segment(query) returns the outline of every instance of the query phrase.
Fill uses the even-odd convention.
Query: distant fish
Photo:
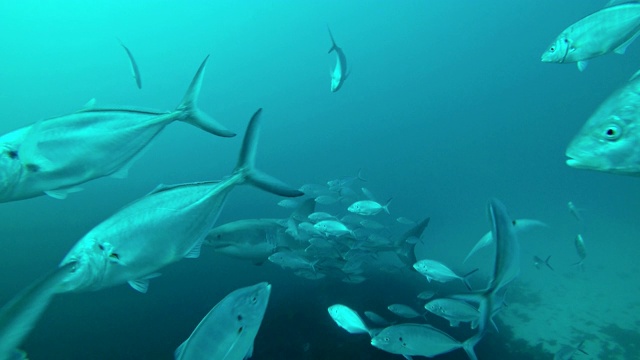
[[[626,85],[617,90],[608,97],[589,118],[572,140],[566,150],[566,164],[571,167],[625,175],[640,176],[640,70],[629,81]],[[640,3],[635,6],[640,7]]]
[[[0,309],[0,359],[26,359],[26,354],[17,348],[24,340],[34,327],[36,323],[49,304],[55,294],[59,291],[58,287],[63,279],[76,269],[76,262],[70,262],[39,280],[21,292]]]
[[[406,225],[415,225],[416,223],[415,221],[410,219],[406,217],[399,217],[395,220],[399,223]]]
[[[357,312],[346,306],[341,304],[336,304],[329,307],[328,310],[329,314],[336,324],[340,327],[344,329],[348,332],[352,334],[365,333],[370,334],[370,331],[362,319]]]
[[[429,290],[425,290],[427,291],[423,291],[417,295],[418,298],[422,300],[428,300],[435,296],[436,292]]]
[[[353,213],[366,216],[375,215],[379,213],[383,210],[390,215],[388,207],[392,200],[393,199],[389,199],[385,205],[381,205],[381,204],[375,201],[371,200],[364,200],[358,201],[350,205],[347,210]]]
[[[315,228],[326,236],[334,236],[339,237],[343,235],[349,234],[354,237],[356,236],[353,231],[340,222],[335,220],[322,220],[314,225]]]
[[[296,270],[303,269],[309,269],[316,273],[315,264],[319,261],[317,260],[313,261],[313,262],[293,252],[289,251],[279,251],[269,256],[268,259],[271,262],[280,266],[284,268],[291,268]]]
[[[623,54],[628,46],[638,37],[640,29],[640,4],[633,2],[610,6],[596,12],[582,19],[568,27],[559,35],[542,55],[541,62],[564,63],[577,63],[578,69],[582,72],[586,67],[589,59],[612,52]]]
[[[569,211],[579,222],[583,222],[582,218],[580,214],[580,210],[572,203],[574,202],[569,201],[567,204]]]
[[[130,51],[119,38],[118,40],[119,42],[126,52],[130,62],[131,69],[132,75],[134,78],[136,82],[137,87],[141,90],[141,78],[139,70],[136,62],[131,52]]]
[[[384,318],[376,313],[375,313],[371,311],[365,311],[364,313],[366,317],[370,319],[371,321],[377,325],[383,326],[387,326],[389,325],[389,321],[388,321]]]
[[[409,306],[402,304],[393,304],[388,306],[388,310],[398,316],[409,319],[423,316],[423,315],[419,313]]]
[[[345,81],[350,74],[347,68],[347,60],[345,55],[343,51],[336,43],[333,37],[330,29],[328,27],[329,34],[332,42],[332,46],[329,51],[329,53],[335,51],[337,56],[336,59],[336,64],[334,68],[331,72],[331,92],[337,92],[343,85]]]
[[[540,268],[543,264],[547,266],[550,270],[554,271],[553,267],[551,266],[549,262],[551,255],[550,255],[544,260],[543,261],[540,257],[536,256],[533,257],[534,266],[538,269],[540,269]]]
[[[300,204],[300,202],[296,200],[290,199],[283,199],[278,202],[277,205],[288,209],[293,209],[297,208]]]
[[[575,237],[574,243],[576,250],[576,251],[580,259],[578,262],[573,264],[583,269],[583,264],[586,257],[587,256],[586,249],[583,237],[579,234]]]
[[[471,328],[473,329],[477,327],[480,313],[477,309],[466,302],[465,301],[445,298],[437,299],[431,301],[425,305],[425,309],[436,315],[447,319],[452,327],[457,327],[460,322],[467,322],[471,323]]]
[[[197,326],[189,338],[178,347],[175,353],[175,360],[200,360],[211,359],[242,360],[251,357],[253,352],[254,341],[262,322],[270,298],[271,285],[265,282],[238,289],[229,294],[213,307]]]
[[[458,276],[449,268],[445,265],[437,261],[433,260],[423,259],[416,262],[413,266],[416,271],[427,278],[428,281],[434,280],[440,282],[448,282],[457,279],[463,282],[468,289],[472,289],[467,279],[467,278],[478,270],[477,268],[462,276]]]

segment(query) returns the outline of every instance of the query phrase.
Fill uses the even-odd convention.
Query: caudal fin
[[[554,271],[554,268],[550,265],[549,261],[551,256],[550,254],[546,259],[545,262],[546,265],[550,270]]]
[[[255,158],[261,122],[260,117],[262,109],[258,109],[252,117],[247,128],[243,142],[238,162],[236,167],[233,173],[242,172],[245,179],[254,186],[277,195],[288,197],[295,197],[304,195],[304,193],[259,170],[255,169]]]
[[[477,343],[482,339],[483,335],[484,334],[478,333],[467,340],[463,342],[462,346],[465,351],[468,355],[471,360],[477,360],[477,356],[476,356],[474,348]]]
[[[472,290],[470,283],[468,281],[468,277],[470,276],[479,270],[479,268],[477,268],[473,270],[462,276],[461,279],[465,285],[468,289],[468,290]]]
[[[338,47],[332,35],[332,33],[328,25],[327,24],[327,28],[332,42],[332,45],[328,52],[329,53],[338,49]]]
[[[183,98],[181,104],[175,109],[181,114],[179,120],[183,121],[198,127],[212,134],[223,137],[234,137],[236,134],[228,129],[211,117],[202,111],[197,106],[197,101],[200,91],[205,68],[209,56],[208,54],[197,71],[188,89]]]

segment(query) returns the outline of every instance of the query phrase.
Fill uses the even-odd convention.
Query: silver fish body
[[[254,340],[260,328],[269,300],[272,285],[263,282],[255,285],[235,290],[229,294],[213,307],[197,326],[190,336],[175,352],[175,360],[200,360],[211,359],[242,360],[252,356]]]
[[[582,19],[565,29],[548,48],[541,57],[541,62],[566,63],[577,62],[580,70],[584,70],[587,60],[611,52],[624,53],[628,45],[637,37],[640,30],[640,4],[634,3],[626,3],[605,8]]]
[[[173,112],[165,112],[127,108],[102,109],[89,105],[84,109],[68,115],[39,121],[32,125],[18,129],[0,137],[0,202],[19,200],[47,194],[57,198],[65,198],[67,194],[78,190],[77,185],[103,176],[125,177],[129,167],[153,139],[165,126],[174,121],[184,121],[216,135],[228,137],[235,135],[197,108],[196,104],[201,85],[207,59],[205,59],[198,70],[181,104]]]

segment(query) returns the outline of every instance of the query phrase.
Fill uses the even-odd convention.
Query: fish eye
[[[243,319],[242,315],[240,313],[238,316],[237,314],[237,319],[238,321],[242,321]]]
[[[257,297],[254,296],[252,299],[252,303],[256,303],[257,301]]]
[[[103,245],[102,244],[98,244],[99,249],[103,251],[105,249]]]
[[[556,51],[555,50],[555,47],[553,46],[551,47],[550,47],[549,51],[552,52]]]
[[[570,41],[566,38],[563,39],[565,44],[568,44],[569,42]]]
[[[614,124],[613,124],[606,127],[604,132],[604,136],[606,140],[614,141],[620,138],[621,133],[620,128],[620,127]]]

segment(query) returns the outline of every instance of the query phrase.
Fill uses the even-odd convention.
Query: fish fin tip
[[[184,342],[180,344],[178,348],[177,347],[174,353],[174,358],[179,360],[186,346],[187,340],[184,341]]]
[[[204,238],[202,239],[197,241],[187,254],[183,257],[185,258],[194,259],[199,257],[201,253],[201,250]]]
[[[56,199],[63,200],[67,198],[70,193],[80,192],[84,189],[80,187],[72,187],[70,188],[66,188],[51,190],[44,191],[45,194],[51,197]]]
[[[582,72],[586,69],[588,65],[588,61],[581,61],[577,62],[578,71]]]
[[[202,111],[197,106],[197,101],[199,96],[205,69],[209,56],[208,54],[201,64],[196,73],[180,104],[176,109],[177,112],[181,113],[180,120],[193,125],[214,135],[222,137],[234,137],[236,134],[225,127],[220,123]]]

